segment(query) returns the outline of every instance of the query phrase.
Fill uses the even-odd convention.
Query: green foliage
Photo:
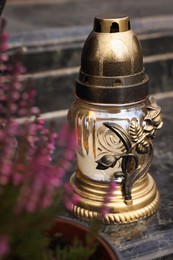
[[[10,241],[11,252],[9,256],[5,258],[9,260],[14,259],[23,260],[36,259],[34,260],[42,259],[46,259],[45,256],[46,249],[49,243],[45,234],[46,230],[48,230],[52,223],[52,217],[55,213],[58,205],[54,204],[49,208],[45,210],[36,211],[32,213],[28,214],[28,212],[17,213],[14,205],[16,205],[16,201],[18,197],[19,189],[13,185],[9,184],[3,188],[1,186],[1,199],[0,222],[4,224],[0,226],[0,234],[5,234],[9,236]],[[59,196],[60,192],[56,195]]]
[[[71,247],[67,247],[62,250],[58,248],[57,249],[56,255],[57,255],[59,259],[66,260],[73,260],[86,259],[94,253],[94,249],[96,248],[90,248],[83,246],[81,242],[79,240],[75,239]]]
[[[70,244],[68,241],[64,240],[63,236],[61,234],[57,234],[56,237],[53,238],[55,243],[56,243],[54,249],[49,251],[49,259],[52,259],[52,255],[53,255],[53,259],[70,260],[89,259],[89,257],[93,255],[95,251],[96,247],[97,244],[95,243],[90,244],[90,245],[82,243],[79,239],[75,237],[73,241]]]

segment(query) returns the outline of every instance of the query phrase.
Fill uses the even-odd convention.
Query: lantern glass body
[[[109,128],[105,126],[105,123],[114,124],[122,128],[128,138],[129,132],[129,128],[133,119],[134,119],[142,130],[146,123],[145,118],[148,112],[147,107],[151,104],[150,99],[147,98],[138,102],[128,104],[120,105],[111,104],[107,105],[103,104],[93,104],[85,102],[80,99],[76,98],[76,100],[69,111],[68,118],[71,125],[76,128],[77,156],[77,169],[88,178],[98,181],[104,181],[108,182],[115,178],[116,178],[115,172],[119,173],[122,171],[121,166],[121,158],[111,167],[104,169],[97,169],[98,161],[105,156],[119,158],[117,157],[127,153],[127,150],[121,138]],[[145,167],[145,174],[146,174],[151,164],[148,152],[138,154],[138,164],[142,171],[144,162],[149,161]],[[121,182],[121,178],[118,176],[117,182]]]

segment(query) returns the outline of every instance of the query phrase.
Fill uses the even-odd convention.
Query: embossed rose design
[[[147,106],[147,114],[144,119],[144,122],[145,124],[143,129],[152,139],[153,137],[154,139],[156,130],[160,129],[162,127],[163,123],[161,115],[161,109],[157,104],[153,98],[152,101],[151,105]]]

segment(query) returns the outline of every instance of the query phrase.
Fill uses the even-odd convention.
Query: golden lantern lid
[[[93,30],[86,40],[82,51],[81,60],[81,66],[78,79],[76,81],[76,96],[89,102],[100,103],[116,103],[120,104],[124,103],[133,102],[144,99],[148,96],[148,77],[145,73],[143,67],[143,61],[141,47],[139,42],[136,36],[130,27],[129,17],[125,15],[102,15],[95,17]]]

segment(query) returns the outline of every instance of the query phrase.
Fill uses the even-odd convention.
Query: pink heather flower
[[[9,180],[8,176],[6,176],[2,175],[1,177],[0,175],[0,185],[4,186],[4,185],[8,184]]]
[[[101,212],[101,216],[104,217],[109,213],[109,209],[110,210],[108,205],[104,205],[104,207],[103,207]]]
[[[21,173],[15,172],[14,173],[12,176],[12,184],[13,182],[14,186],[18,186],[22,184],[23,180],[23,175]]]
[[[13,85],[14,90],[17,90],[15,91],[21,90],[22,85],[21,84],[20,82],[14,82]]]
[[[0,142],[4,140],[5,134],[3,130],[0,130]]]
[[[65,170],[60,171],[61,167],[61,161],[56,165],[50,164],[49,159],[49,154],[47,154],[47,150],[43,149],[39,150],[39,154],[37,154],[37,149],[35,150],[36,154],[32,155],[31,162],[29,162],[27,171],[25,171],[24,179],[24,187],[21,192],[19,201],[18,206],[18,211],[27,211],[32,212],[46,206],[47,205],[51,205],[55,190],[61,185],[63,176],[64,176]],[[48,141],[47,146],[51,145]],[[56,136],[55,134],[53,141]],[[52,148],[56,149],[53,146]]]
[[[2,259],[6,256],[7,256],[10,250],[8,239],[6,236],[0,235],[0,259]]]
[[[14,164],[7,164],[7,160],[1,170],[1,174],[3,174],[0,179],[2,184],[7,184],[10,180],[15,186],[22,185],[19,201],[17,207],[18,212],[24,211],[33,212],[37,210],[45,208],[51,205],[56,190],[62,183],[62,179],[66,171],[71,165],[71,159],[74,157],[75,149],[73,132],[70,128],[67,132],[63,148],[64,150],[56,165],[52,165],[50,162],[50,154],[54,152],[58,135],[57,133],[51,133],[50,130],[44,127],[44,120],[40,120],[31,122],[27,121],[24,128],[17,124],[14,120],[6,123],[5,128],[0,131],[2,139],[6,148],[4,151],[9,157],[9,151],[13,148],[6,145],[12,140],[10,134],[18,135],[28,146],[26,153],[27,165],[24,166],[22,163],[14,162]],[[75,195],[71,201],[71,203],[76,203],[77,199]]]
[[[47,134],[49,134],[49,129],[44,129],[43,128],[42,133],[46,135]]]
[[[26,108],[22,108],[18,110],[18,114],[21,116],[25,116],[27,112],[27,109]]]
[[[52,204],[56,191],[61,188],[66,171],[70,168],[75,154],[75,133],[68,125],[64,125],[61,130],[59,135],[51,132],[52,129],[46,128],[44,120],[37,118],[40,112],[39,108],[34,106],[37,93],[34,88],[29,88],[23,92],[21,83],[19,79],[20,75],[24,73],[25,69],[20,63],[17,57],[13,65],[8,64],[8,57],[1,53],[0,56],[0,67],[3,71],[4,76],[0,78],[0,98],[3,101],[0,107],[0,116],[2,113],[3,122],[0,122],[0,186],[10,183],[19,187],[19,196],[15,208],[17,213],[24,212],[33,212],[48,208]],[[69,209],[72,204],[76,204],[79,200],[78,195],[74,194],[72,188],[66,185],[64,202]],[[62,152],[55,163],[52,162],[52,156],[58,144],[61,148]],[[0,236],[0,258],[8,252],[8,243],[5,248]],[[26,116],[27,120],[21,125],[15,119],[16,116]],[[4,34],[0,44],[2,43],[1,50],[7,48],[6,37]],[[17,146],[13,138],[14,135],[18,140]],[[33,115],[36,117],[31,121]],[[3,103],[5,103],[4,108]]]
[[[29,98],[29,94],[27,93],[23,93],[22,95],[22,99],[25,100],[27,100]]]
[[[16,120],[11,120],[13,119],[9,120],[8,125],[8,127],[7,125],[5,132],[6,130],[6,135],[8,132],[8,134],[12,140],[12,136],[15,136],[19,134],[20,127],[18,123],[17,124]],[[17,141],[16,144],[17,146]],[[13,140],[15,140],[14,138]]]
[[[8,38],[8,33],[7,32],[3,32],[0,36],[0,40],[4,42],[7,42]]]
[[[17,110],[17,105],[13,103],[14,104],[11,104],[10,108],[12,113],[15,113]]]
[[[6,70],[6,65],[4,64],[0,64],[0,69],[2,73]],[[1,57],[1,54],[0,56]],[[1,61],[1,58],[0,59]]]
[[[28,99],[34,100],[32,99],[34,98],[35,100],[35,98],[37,95],[37,93],[35,89],[33,88],[29,88],[28,93]]]
[[[2,164],[1,167],[1,171],[2,175],[7,176],[11,175],[11,170],[12,166],[11,168],[11,163],[7,161],[4,161],[6,162]]]
[[[2,34],[0,38],[1,43],[0,44],[0,52],[5,52],[8,48],[8,42],[7,44],[8,35],[6,33],[2,33]]]
[[[66,183],[64,189],[64,203],[65,207],[67,210],[71,210],[71,208],[72,206],[77,204],[78,203],[80,199],[78,195],[75,193],[74,192],[72,186],[71,187],[70,183]]]
[[[18,100],[20,97],[20,93],[17,91],[13,91],[11,95],[11,96],[13,99],[14,100]]]
[[[0,51],[3,52],[5,52],[7,50],[8,46],[6,43],[1,43]]]
[[[102,209],[101,210],[101,217],[103,217],[103,219],[106,215],[107,214],[108,214],[110,209],[109,208],[109,204],[112,200],[112,197],[117,185],[117,184],[113,179],[110,183],[108,193],[106,194]]]
[[[20,101],[19,101],[18,105],[20,106],[18,107],[22,107],[20,108],[25,107],[27,106],[27,102],[23,100],[22,100]]]
[[[38,122],[40,125],[44,125],[45,124],[45,120],[41,119],[39,119]],[[44,129],[47,130],[49,129]]]
[[[19,206],[20,210],[33,211],[43,206],[40,205],[46,205],[44,201],[42,200],[46,201],[46,196],[53,198],[53,196],[55,189],[59,187],[62,182],[61,179],[64,175],[65,171],[61,166],[61,160],[57,164],[56,166],[50,165],[49,164],[49,157],[45,152],[43,148],[41,155],[40,153],[39,156],[35,155],[35,161],[36,162],[32,161],[32,164],[29,164],[28,173],[24,179],[26,179],[26,187],[22,192],[20,198],[21,196],[21,202],[20,200]],[[62,157],[62,162],[64,162],[64,157]],[[49,199],[50,204],[52,200]],[[28,192],[28,188],[29,190],[31,192]],[[32,197],[31,199],[31,195],[32,193]],[[34,174],[37,173],[36,175]]]
[[[37,124],[36,126],[36,130],[39,131],[43,130],[44,128],[45,127],[41,124]]]
[[[31,110],[31,114],[35,115],[40,113],[40,109],[37,107],[32,107]]]
[[[69,132],[70,134],[70,128],[68,124],[64,124],[61,128],[58,135],[59,139],[59,145],[63,146],[66,144],[66,140],[68,137]]]
[[[28,88],[23,91],[23,87],[20,81],[20,77],[25,71],[24,67],[20,64],[17,54],[14,64],[8,64],[8,57],[4,52],[8,48],[7,41],[7,34],[2,34],[0,41],[0,69],[2,73],[0,80],[0,100],[2,101],[0,105],[0,185],[12,184],[18,187],[19,193],[16,204],[12,210],[16,209],[16,213],[27,212],[31,213],[48,208],[53,202],[57,190],[62,187],[63,179],[67,170],[71,167],[71,162],[74,157],[75,151],[74,131],[66,125],[62,127],[60,135],[56,133],[52,133],[52,129],[46,128],[44,120],[37,118],[40,112],[39,108],[34,106],[37,93],[34,88]],[[9,251],[8,239],[4,236],[0,235],[0,259],[6,256]],[[75,204],[78,200],[78,196],[72,193],[72,189],[67,188],[66,199],[69,208],[71,204]],[[55,163],[52,162],[52,156],[57,146],[57,138],[62,152]],[[27,118],[25,122],[21,124],[15,118],[18,116],[26,116]],[[67,195],[70,197],[70,203],[68,202]],[[30,120],[34,114],[34,120]],[[17,139],[13,138],[14,135]]]
[[[16,70],[17,71],[19,75],[24,74],[26,71],[26,69],[21,63],[17,63]]]
[[[42,209],[46,209],[51,205],[52,201],[51,195],[50,197],[46,196],[46,197],[42,199],[42,201],[41,205],[40,205]]]
[[[1,54],[0,60],[3,62],[7,62],[8,60],[8,55],[4,54]]]

